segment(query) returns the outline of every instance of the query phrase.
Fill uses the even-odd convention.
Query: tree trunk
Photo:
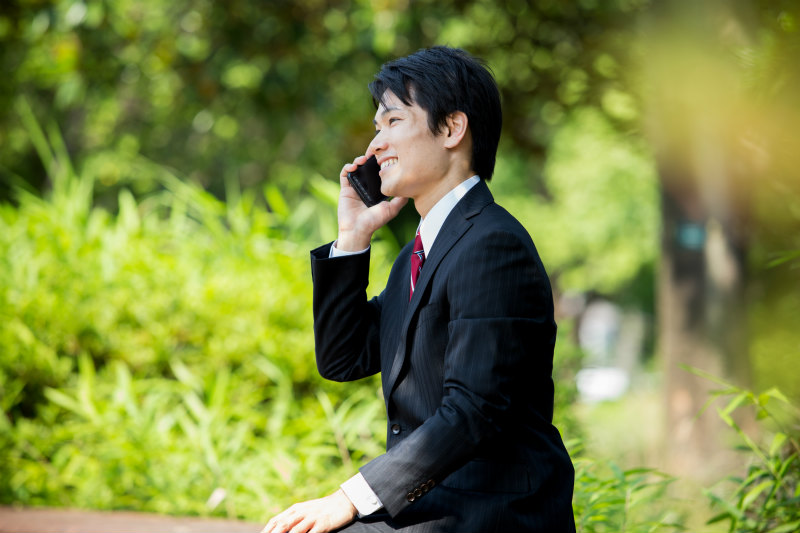
[[[645,20],[647,61],[644,70],[647,131],[656,152],[661,182],[662,212],[661,262],[657,281],[659,349],[664,371],[666,426],[664,443],[669,472],[703,481],[720,479],[732,464],[731,440],[733,436],[716,413],[717,402],[700,415],[710,397],[709,392],[719,386],[688,371],[685,367],[697,368],[739,386],[750,386],[748,350],[746,291],[747,285],[746,260],[750,197],[754,181],[752,160],[743,148],[743,140],[758,114],[743,91],[741,67],[727,47],[742,45],[743,28],[730,6],[722,1],[690,3],[658,2]]]
[[[700,415],[703,407],[710,399],[710,391],[720,386],[689,372],[685,367],[697,368],[740,386],[749,385],[747,338],[745,241],[740,226],[744,216],[726,192],[723,168],[697,168],[692,170],[707,173],[701,176],[674,176],[675,169],[662,167],[662,217],[661,266],[658,279],[658,307],[661,356],[664,366],[667,432],[665,442],[668,467],[671,473],[703,480],[717,479],[735,464],[729,440],[731,433],[717,415],[714,404]]]

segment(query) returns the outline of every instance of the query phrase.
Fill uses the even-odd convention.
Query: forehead
[[[424,112],[420,106],[413,101],[413,94],[410,95],[412,100],[410,105],[404,104],[400,98],[391,91],[387,89],[382,96],[375,114],[374,122],[376,122],[384,115],[391,111],[404,111],[413,114]]]
[[[395,93],[388,89],[386,89],[381,97],[378,108],[378,111],[381,111],[382,109],[396,107],[407,107]]]

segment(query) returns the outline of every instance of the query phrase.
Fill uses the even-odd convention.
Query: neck
[[[439,180],[433,188],[418,196],[413,198],[415,208],[423,220],[433,206],[448,193],[461,183],[475,175],[474,171],[468,169],[463,171],[449,174]]]

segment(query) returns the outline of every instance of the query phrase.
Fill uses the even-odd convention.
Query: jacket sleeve
[[[321,376],[334,381],[352,381],[375,374],[380,371],[379,329],[382,294],[367,302],[366,296],[369,268],[369,251],[359,254],[333,258],[329,257],[331,243],[311,251],[311,266],[313,285],[313,307],[316,363]]]
[[[464,249],[445,273],[437,271],[437,275],[447,275],[446,296],[433,294],[431,298],[447,298],[449,313],[435,328],[447,336],[443,364],[444,390],[441,404],[432,415],[403,440],[361,468],[364,477],[382,501],[388,513],[394,516],[449,475],[482,452],[487,441],[521,431],[518,427],[531,424],[528,407],[532,404],[530,389],[542,383],[542,389],[552,385],[551,374],[555,327],[549,282],[532,244],[517,233],[495,231]],[[419,322],[409,334],[410,350],[423,350],[428,343],[415,337],[422,336],[432,337],[437,333]],[[544,412],[539,420],[543,426],[550,424]]]

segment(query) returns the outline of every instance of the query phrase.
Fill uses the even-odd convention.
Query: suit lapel
[[[487,205],[493,202],[493,198],[485,182],[481,180],[459,201],[444,222],[437,236],[431,251],[426,258],[412,297],[404,306],[406,310],[402,326],[400,330],[400,340],[386,384],[385,390],[391,393],[404,363],[407,350],[405,345],[409,335],[409,330],[426,289],[435,274],[441,262],[472,225],[471,219],[476,215]],[[407,257],[399,259],[410,263],[410,254],[403,254]],[[405,268],[405,272],[410,272],[410,266]]]
[[[400,259],[410,257],[412,247],[410,243],[402,249],[395,266],[397,270],[396,275],[389,276],[389,282],[385,290],[385,297],[382,322],[385,326],[381,329],[381,336],[382,358],[385,362],[387,358],[391,362],[401,338],[401,329],[405,318],[408,305],[408,298],[410,271],[410,260]],[[384,379],[384,389],[386,384]]]

